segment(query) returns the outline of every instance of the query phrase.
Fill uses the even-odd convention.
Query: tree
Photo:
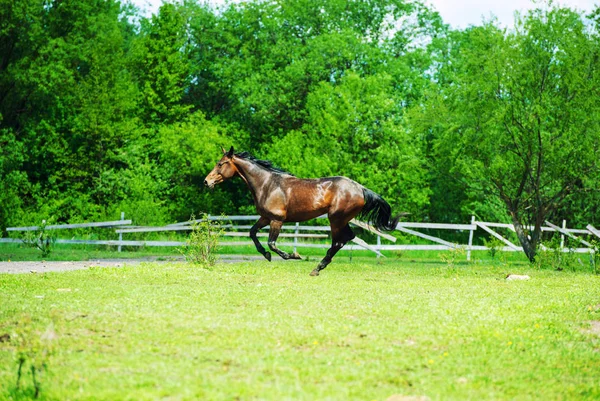
[[[403,125],[401,103],[395,98],[392,84],[393,80],[389,75],[383,74],[362,78],[350,72],[336,85],[324,83],[309,95],[307,107],[308,122],[301,130],[290,132],[271,147],[270,157],[279,164],[290,169],[301,177],[313,177],[343,175],[353,179],[382,195],[399,211],[409,211],[418,216],[422,215],[422,211],[428,200],[428,192],[420,139],[411,136]]]
[[[21,191],[28,185],[26,174],[22,170],[23,154],[22,144],[17,141],[14,135],[10,130],[0,129],[0,235],[13,222],[18,222],[20,218],[20,214],[22,203],[20,196]]]
[[[443,74],[439,94],[431,94],[419,111],[430,120],[429,129],[435,133],[434,147],[448,155],[452,165],[451,171],[471,190],[479,190],[488,200],[501,199],[513,223],[520,242],[528,258],[533,262],[541,237],[541,227],[549,216],[563,205],[570,195],[595,189],[590,186],[599,172],[597,156],[600,145],[600,59],[597,44],[597,31],[589,29],[580,14],[565,8],[553,7],[547,10],[537,9],[518,19],[514,32],[504,32],[491,23],[469,29],[447,42],[455,49],[440,70]]]
[[[240,141],[254,149],[269,148],[272,142],[295,130],[300,130],[308,121],[307,104],[309,95],[326,82],[334,85],[350,72],[365,77],[385,72],[395,79],[394,85],[403,91],[410,86],[417,88],[411,80],[419,76],[410,74],[404,57],[411,49],[410,43],[415,39],[432,34],[439,26],[439,17],[431,12],[418,1],[388,0],[365,1],[325,0],[313,1],[294,0],[249,2],[230,5],[217,16],[208,16],[206,12],[197,12],[191,21],[193,68],[190,90],[191,98],[205,113],[208,118],[235,124]]]
[[[125,63],[131,37],[134,32],[128,20],[130,10],[115,0],[53,1],[23,0],[2,5],[2,19],[0,33],[3,56],[0,77],[0,108],[2,115],[0,127],[15,136],[15,146],[22,151],[20,168],[29,183],[13,188],[18,194],[22,206],[47,215],[55,214],[59,221],[87,218],[103,214],[107,204],[114,202],[113,193],[103,179],[110,170],[122,170],[130,165],[127,149],[139,134],[135,118],[137,91]]]
[[[186,7],[166,3],[161,6],[157,15],[153,15],[150,20],[142,19],[142,31],[136,42],[133,58],[133,63],[136,69],[140,88],[141,102],[145,109],[146,120],[155,124],[172,123],[184,118],[190,109],[190,105],[185,104],[183,100],[186,90],[189,85],[190,71],[188,36],[186,29],[187,20]]]

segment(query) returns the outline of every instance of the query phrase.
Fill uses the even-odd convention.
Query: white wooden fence
[[[361,221],[351,220],[352,224],[376,234],[377,244],[369,244],[357,237],[352,244],[347,245],[345,249],[365,248],[375,253],[379,257],[384,255],[379,251],[397,251],[410,250],[441,251],[461,248],[465,250],[467,260],[471,260],[471,250],[489,250],[487,246],[473,245],[474,233],[480,229],[506,245],[497,249],[509,252],[523,252],[522,248],[500,234],[495,230],[500,229],[515,231],[513,225],[509,224],[476,221],[474,215],[470,224],[458,224],[411,222],[400,222],[395,229],[400,232],[426,240],[435,244],[396,244],[398,238],[381,232]],[[193,229],[190,221],[181,222],[159,227],[149,227],[131,226],[132,220],[125,220],[122,212],[121,220],[104,222],[44,226],[46,230],[57,230],[83,228],[112,228],[119,238],[114,240],[56,239],[57,244],[83,244],[117,246],[120,252],[122,246],[150,246],[165,247],[186,245],[184,241],[132,240],[124,240],[122,235],[137,233],[189,231]],[[328,233],[330,226],[312,226],[296,224],[283,225],[278,245],[295,249],[304,247],[317,248],[329,248]],[[557,232],[561,234],[561,244],[560,248],[563,252],[592,253],[596,252],[596,247],[583,237],[600,239],[600,231],[590,224],[584,229],[567,228],[564,220],[561,228],[547,221],[542,229],[543,232]],[[251,224],[239,224],[239,222],[255,222],[259,218],[258,214],[248,216],[209,216],[209,220],[224,222],[221,227],[225,229],[224,236],[231,237],[248,237]],[[462,232],[468,232],[468,242],[464,244],[454,243],[417,230],[446,230]],[[221,241],[220,245],[234,247],[254,245],[249,239],[244,241]],[[37,226],[7,228],[7,232],[22,232],[39,230]],[[569,248],[564,246],[565,236],[576,241],[585,247]],[[16,238],[0,238],[0,243],[19,243],[23,240]],[[258,237],[266,237],[268,233],[258,233]],[[382,245],[382,239],[389,243]],[[294,242],[285,242],[290,238]],[[317,219],[323,219],[327,216],[322,216]],[[302,239],[311,241],[298,241]]]

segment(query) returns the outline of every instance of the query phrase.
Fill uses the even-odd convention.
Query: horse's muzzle
[[[205,178],[204,183],[204,185],[210,189],[212,189],[218,184],[222,182],[223,182],[223,178],[221,175],[217,174],[210,174]]]

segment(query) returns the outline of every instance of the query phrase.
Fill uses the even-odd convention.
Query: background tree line
[[[571,224],[595,223],[599,204],[598,149],[600,142],[600,11],[590,15],[548,4],[517,18],[514,30],[501,29],[492,21],[462,30],[451,30],[436,13],[417,0],[270,0],[232,4],[218,10],[193,1],[162,5],[157,15],[144,19],[133,6],[114,0],[0,0],[0,229],[50,218],[59,223],[119,218],[121,210],[137,224],[157,224],[185,220],[193,213],[252,213],[252,201],[242,183],[226,183],[211,194],[202,188],[202,181],[219,156],[220,146],[246,150],[305,178],[345,174],[383,195],[399,211],[411,212],[411,219],[465,223],[473,213],[482,219],[516,223],[522,243],[535,250],[541,232],[522,227],[542,224],[544,219],[568,219]]]

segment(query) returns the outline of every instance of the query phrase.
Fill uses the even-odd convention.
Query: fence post
[[[564,247],[564,242],[565,238],[563,233],[561,233],[561,238],[560,249],[562,250]],[[566,221],[567,220],[563,219],[562,228],[565,229],[566,229]]]
[[[471,259],[471,251],[473,238],[476,227],[475,228],[470,230],[469,238],[468,242],[467,253],[467,261],[470,261]],[[473,215],[472,214],[471,225],[474,225],[475,223],[475,216]]]
[[[378,249],[377,257],[379,260],[381,253],[381,252],[379,248],[380,248],[381,244],[381,238],[378,234],[377,236],[377,251]]]
[[[297,253],[297,249],[298,237],[297,237],[299,234],[299,222],[296,222],[295,234],[294,241],[293,240],[294,244],[293,251],[295,255]]]
[[[119,239],[118,252],[121,252],[122,233],[119,233]],[[125,213],[123,212],[121,212],[121,221],[125,220],[124,219]]]

